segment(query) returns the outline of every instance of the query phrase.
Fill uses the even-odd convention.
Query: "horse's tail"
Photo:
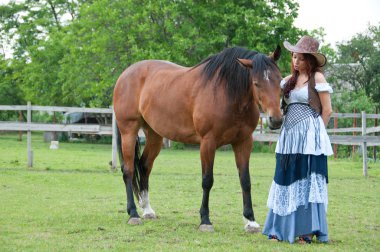
[[[146,172],[144,167],[141,162],[141,150],[140,139],[138,135],[136,137],[135,151],[134,160],[134,166],[133,185],[133,190],[137,199],[139,200],[141,195],[141,193],[144,189],[143,186],[142,181],[146,176]]]
[[[139,199],[142,188],[141,177],[145,175],[144,168],[141,164],[140,159],[141,155],[140,153],[140,149],[141,149],[139,136],[137,134],[135,147],[134,164],[134,173],[132,183],[134,193],[137,199]],[[124,175],[124,158],[123,158],[121,142],[122,142],[121,137],[120,131],[116,123],[117,143],[117,148],[119,159],[121,166],[121,170]]]
[[[117,150],[119,159],[120,167],[121,165],[121,170],[123,173],[124,160],[122,152],[121,140],[121,136],[120,131],[116,122],[115,132],[117,137],[116,140],[117,138]]]

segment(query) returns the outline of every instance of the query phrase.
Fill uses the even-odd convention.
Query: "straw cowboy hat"
[[[309,36],[303,36],[297,43],[296,45],[291,45],[287,40],[283,43],[285,48],[291,52],[297,53],[301,53],[312,54],[317,60],[319,67],[321,67],[325,65],[327,61],[327,60],[324,54],[318,52],[319,44],[319,42],[315,39]]]

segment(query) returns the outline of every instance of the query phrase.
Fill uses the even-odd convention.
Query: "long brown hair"
[[[308,78],[307,82],[310,78],[312,73],[318,72],[322,72],[322,68],[318,66],[318,63],[316,58],[311,54],[302,54],[306,63],[306,70],[308,77]],[[294,69],[293,60],[291,62],[291,69],[292,75],[290,79],[286,82],[284,89],[284,97],[289,98],[290,91],[294,89],[300,72]],[[293,54],[292,52],[292,56],[293,58]]]

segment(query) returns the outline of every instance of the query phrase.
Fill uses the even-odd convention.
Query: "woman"
[[[276,148],[276,166],[274,178],[270,190],[267,203],[269,210],[263,232],[272,241],[287,241],[293,244],[298,236],[298,243],[311,243],[314,236],[321,242],[328,242],[328,231],[326,217],[328,199],[327,192],[328,175],[327,168],[327,157],[333,153],[326,129],[332,110],[330,96],[332,89],[326,81],[321,69],[326,63],[326,57],[318,52],[319,42],[313,38],[308,36],[303,36],[294,46],[285,40],[284,47],[292,53],[292,74],[282,80],[281,85],[283,92],[283,106],[285,118]]]

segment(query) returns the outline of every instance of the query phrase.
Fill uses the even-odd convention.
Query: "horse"
[[[252,134],[256,127],[260,116],[260,107],[267,114],[269,127],[274,130],[280,128],[283,119],[280,107],[280,88],[281,74],[276,62],[281,54],[281,49],[278,45],[274,52],[269,55],[239,47],[227,48],[220,52],[205,59],[193,67],[184,67],[168,61],[154,60],[144,60],[130,65],[119,77],[114,88],[113,105],[117,126],[118,139],[117,143],[121,168],[127,196],[127,212],[130,217],[127,224],[133,225],[142,224],[134,199],[134,193],[140,205],[144,219],[156,218],[156,214],[150,204],[148,191],[149,187],[149,178],[154,162],[160,151],[164,138],[179,142],[200,145],[200,152],[203,196],[199,213],[201,221],[199,231],[214,231],[209,216],[209,197],[213,182],[213,167],[216,150],[219,147],[230,144],[234,153],[242,190],[244,226],[247,232],[259,232],[260,226],[255,220],[251,197],[251,186],[249,168],[249,160],[253,143]],[[146,144],[140,156],[138,133],[141,127],[145,133]]]

